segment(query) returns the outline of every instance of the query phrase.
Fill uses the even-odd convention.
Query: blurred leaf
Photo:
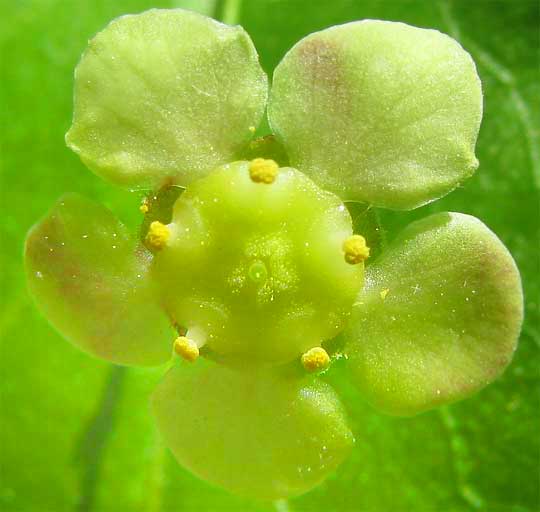
[[[457,37],[477,62],[485,93],[485,113],[477,150],[481,168],[466,185],[439,202],[407,214],[384,212],[381,220],[390,237],[410,221],[436,211],[461,211],[479,217],[508,245],[522,273],[526,297],[526,322],[516,357],[503,378],[473,398],[456,405],[407,420],[386,417],[371,410],[341,371],[342,359],[327,374],[346,402],[357,441],[351,457],[327,482],[309,494],[286,503],[259,506],[210,487],[181,468],[156,438],[147,400],[162,370],[128,370],[122,373],[75,350],[49,327],[27,298],[22,268],[22,245],[26,231],[67,191],[79,192],[103,203],[135,230],[142,219],[138,209],[142,196],[110,187],[92,175],[64,145],[63,137],[72,120],[72,72],[88,39],[118,15],[156,7],[182,6],[184,1],[121,0],[22,0],[5,4],[0,25],[1,58],[4,71],[0,89],[5,124],[2,135],[1,285],[3,308],[0,318],[1,352],[0,509],[7,511],[159,511],[233,510],[252,511],[458,511],[521,512],[538,510],[540,369],[539,202],[540,170],[539,142],[538,9],[536,0],[493,1],[367,0],[284,0],[188,1],[192,6],[232,16],[236,4],[240,19],[259,50],[263,67],[270,73],[290,46],[309,33],[337,23],[370,17],[400,21],[441,30]]]

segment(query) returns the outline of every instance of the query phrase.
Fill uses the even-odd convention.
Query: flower
[[[410,225],[399,237],[383,248],[375,208],[413,209],[447,194],[477,169],[474,147],[482,113],[482,92],[473,61],[456,42],[441,33],[396,23],[369,20],[346,24],[309,35],[292,48],[275,70],[267,117],[274,135],[252,140],[267,105],[267,80],[248,35],[239,27],[230,27],[185,10],[156,10],[115,20],[91,41],[76,70],[74,120],[65,140],[94,172],[117,185],[153,190],[140,207],[144,217],[140,237],[132,234],[106,209],[77,195],[66,195],[28,235],[25,255],[30,290],[49,320],[66,338],[86,352],[122,365],[160,365],[177,356],[151,399],[158,426],[179,462],[201,477],[238,494],[264,499],[283,498],[309,491],[338,466],[354,443],[339,396],[320,376],[337,358],[346,357],[350,376],[371,405],[389,414],[411,415],[464,398],[493,381],[509,363],[517,343],[523,312],[520,278],[512,257],[494,234],[476,218],[456,213],[436,213]],[[349,211],[356,211],[354,226]]]

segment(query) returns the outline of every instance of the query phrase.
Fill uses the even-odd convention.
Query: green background
[[[2,140],[0,290],[2,309],[0,316],[1,356],[0,509],[4,511],[149,511],[231,510],[246,511],[464,511],[473,510],[525,512],[539,509],[540,358],[539,215],[540,165],[539,121],[539,7],[536,1],[306,0],[181,1],[105,0],[17,0],[0,4]],[[84,168],[75,155],[64,146],[63,137],[70,123],[73,69],[88,39],[112,18],[152,7],[192,7],[218,18],[241,23],[253,37],[266,71],[270,73],[288,48],[306,34],[331,25],[361,18],[389,19],[441,30],[460,40],[476,60],[485,90],[485,114],[478,144],[479,171],[466,185],[437,203],[407,214],[385,213],[383,219],[391,237],[405,224],[432,211],[453,210],[475,214],[496,232],[513,253],[522,274],[526,297],[526,319],[516,358],[501,380],[467,401],[411,419],[386,418],[370,409],[348,382],[339,364],[326,376],[339,390],[348,408],[357,442],[352,455],[339,471],[313,492],[294,500],[265,505],[244,501],[203,483],[178,466],[161,443],[150,418],[147,399],[162,370],[124,369],[90,358],[66,343],[36,310],[26,292],[21,257],[25,233],[65,191],[75,191],[102,201],[135,228],[140,197],[108,186]]]

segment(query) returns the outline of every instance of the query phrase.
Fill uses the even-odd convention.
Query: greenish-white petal
[[[75,194],[62,197],[45,218],[32,228],[26,239],[25,260],[29,290],[46,317],[59,332],[80,349],[101,358],[120,364],[148,366],[161,364],[170,357],[173,337],[167,318],[157,303],[148,277],[149,253],[134,242],[123,225],[104,207]]]
[[[234,155],[249,141],[264,112],[267,94],[267,78],[259,65],[257,53],[247,33],[240,26],[230,27],[196,13],[179,9],[165,10],[154,9],[141,14],[124,16],[113,21],[91,40],[76,69],[73,124],[66,136],[67,143],[95,173],[114,183],[133,188],[156,188],[167,182],[185,185],[217,166],[232,160]]]
[[[170,370],[153,395],[153,409],[160,431],[179,462],[201,478],[237,494],[258,499],[274,500],[304,493],[319,483],[338,466],[347,454],[354,440],[348,427],[343,409],[338,397],[329,385],[313,377],[284,376],[267,370],[237,369],[198,361],[192,365],[186,363]]]
[[[307,36],[290,50],[275,70],[269,112],[271,126],[287,150],[291,165],[308,174],[321,185],[340,195],[342,199],[360,201],[387,208],[411,209],[445,195],[473,173],[478,165],[474,149],[482,115],[482,99],[481,84],[471,57],[455,40],[439,32],[388,21],[364,20],[330,28]]]
[[[410,415],[463,398],[479,390],[498,377],[509,363],[516,348],[523,316],[523,299],[519,272],[509,252],[498,238],[479,219],[459,213],[439,213],[413,223],[401,235],[366,272],[366,286],[359,296],[346,334],[348,362],[355,381],[372,405],[391,414]]]

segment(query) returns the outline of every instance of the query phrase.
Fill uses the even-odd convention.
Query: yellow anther
[[[145,199],[144,199],[139,209],[143,214],[146,214],[149,210],[149,205],[147,200]]]
[[[256,129],[256,127],[255,126],[250,126],[248,129],[251,133],[255,133]]]
[[[146,236],[146,241],[153,249],[158,250],[162,249],[167,243],[170,237],[170,231],[168,227],[164,224],[158,221],[154,221],[150,224],[148,232]]]
[[[390,290],[388,288],[384,288],[380,293],[380,296],[382,300],[386,300],[385,299],[388,294]]]
[[[274,182],[277,176],[279,168],[278,164],[273,160],[269,159],[257,158],[250,162],[249,167],[249,171],[251,180],[257,183],[261,183],[270,184]]]
[[[366,241],[364,237],[360,235],[352,235],[346,239],[343,243],[342,249],[343,249],[346,262],[350,264],[356,264],[360,263],[364,261],[369,257],[370,251],[369,247],[366,245]]]
[[[330,362],[330,358],[327,352],[321,347],[314,347],[302,355],[301,360],[303,366],[306,371],[311,372],[316,372],[324,370],[329,366]]]
[[[199,349],[196,343],[192,340],[184,336],[181,336],[175,339],[174,346],[174,350],[177,355],[181,357],[185,360],[189,362],[194,362],[199,356]]]

